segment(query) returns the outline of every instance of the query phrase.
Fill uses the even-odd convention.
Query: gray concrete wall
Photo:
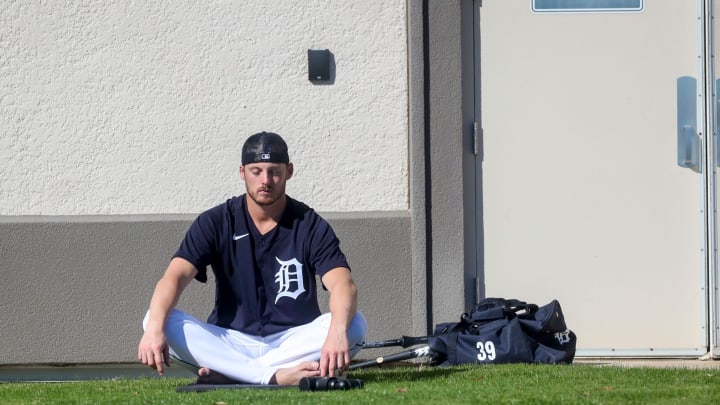
[[[0,297],[0,331],[3,343],[0,347],[0,364],[134,362],[141,333],[141,320],[147,308],[155,283],[161,275],[194,216],[170,216],[44,217],[5,217],[0,220],[0,274],[3,288]],[[342,213],[325,215],[338,234],[353,269],[353,274],[360,289],[360,306],[370,325],[369,338],[375,340],[399,336],[411,329],[410,222],[407,212],[364,212],[360,214]],[[182,298],[178,306],[204,319],[213,306],[214,284],[192,283]],[[326,293],[322,292],[319,300],[326,301]]]
[[[426,140],[427,131],[426,126],[426,98],[425,33],[425,9],[422,0],[409,0],[407,21],[408,28],[408,80],[409,102],[408,106],[409,120],[409,197],[411,221],[410,235],[412,242],[412,313],[412,329],[409,334],[415,336],[423,335],[429,333],[428,314],[431,303],[428,299],[428,268],[429,262],[428,237],[426,193],[426,185],[428,178],[426,174],[428,146]]]
[[[430,179],[428,194],[430,201],[428,214],[431,228],[431,290],[432,324],[459,319],[459,314],[465,310],[469,300],[465,275],[465,254],[475,254],[466,250],[466,240],[473,235],[466,235],[466,210],[475,209],[464,200],[467,188],[475,189],[472,180],[467,178],[465,160],[469,158],[469,129],[463,120],[463,93],[472,90],[472,84],[463,82],[462,57],[473,56],[463,54],[462,39],[463,30],[462,15],[469,1],[454,1],[428,0],[427,52],[428,76],[427,92],[429,131],[430,165],[427,169]]]

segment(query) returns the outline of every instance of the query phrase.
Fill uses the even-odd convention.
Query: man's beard
[[[284,187],[271,189],[270,193],[261,195],[260,192],[263,191],[268,191],[266,190],[261,190],[253,192],[247,191],[248,196],[258,205],[263,206],[268,206],[272,205],[281,199],[284,194],[285,194]]]

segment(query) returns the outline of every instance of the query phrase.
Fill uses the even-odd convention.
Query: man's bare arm
[[[350,350],[347,335],[347,331],[350,323],[357,311],[357,289],[348,268],[340,267],[327,272],[322,278],[323,283],[330,293],[329,306],[331,317],[331,322],[326,340],[321,351],[320,366],[320,375],[334,377],[336,369],[342,370],[348,367],[350,363]]]
[[[173,258],[162,278],[157,283],[150,303],[149,316],[145,331],[138,347],[138,359],[144,364],[157,369],[159,374],[163,376],[163,362],[169,366],[169,349],[164,332],[164,326],[170,312],[176,305],[185,287],[190,283],[197,273],[197,269],[189,262],[180,258]]]

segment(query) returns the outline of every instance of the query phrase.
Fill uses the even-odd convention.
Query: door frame
[[[716,168],[720,162],[717,135],[717,111],[720,107],[716,93],[716,80],[714,70],[714,22],[713,0],[697,0],[698,26],[698,56],[697,83],[698,89],[697,121],[702,141],[702,194],[704,241],[702,248],[704,252],[704,310],[706,345],[708,351],[704,358],[720,358],[720,321],[717,242],[718,238],[717,213],[717,183]],[[465,147],[472,157],[463,154],[465,162],[463,174],[465,195],[465,207],[473,207],[474,212],[465,214],[465,222],[475,224],[473,229],[465,228],[465,302],[476,302],[485,295],[484,236],[482,182],[483,173],[482,116],[480,72],[483,64],[480,58],[480,48],[482,41],[480,34],[482,0],[462,1],[462,15],[463,83],[472,83],[471,90],[463,90],[463,111],[472,113],[463,115],[462,137],[467,140]],[[611,355],[604,352],[600,355]]]
[[[717,204],[717,166],[718,162],[717,117],[718,99],[715,86],[716,82],[714,66],[715,41],[714,36],[714,0],[697,0],[698,16],[698,58],[697,81],[698,87],[697,126],[702,140],[703,162],[702,167],[703,185],[703,206],[705,269],[705,287],[706,331],[708,350],[706,357],[713,358],[720,357],[718,310],[718,276],[717,251],[718,247]]]

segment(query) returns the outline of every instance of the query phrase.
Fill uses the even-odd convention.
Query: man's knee
[[[166,325],[175,319],[185,319],[189,317],[186,313],[177,309],[172,309],[168,315],[168,319],[166,321]],[[145,315],[142,324],[143,330],[146,330],[150,315],[150,311],[148,310]]]
[[[350,326],[348,330],[348,338],[351,348],[351,353],[353,356],[359,352],[365,342],[365,337],[367,333],[368,328],[366,319],[362,313],[358,311],[351,321]]]

